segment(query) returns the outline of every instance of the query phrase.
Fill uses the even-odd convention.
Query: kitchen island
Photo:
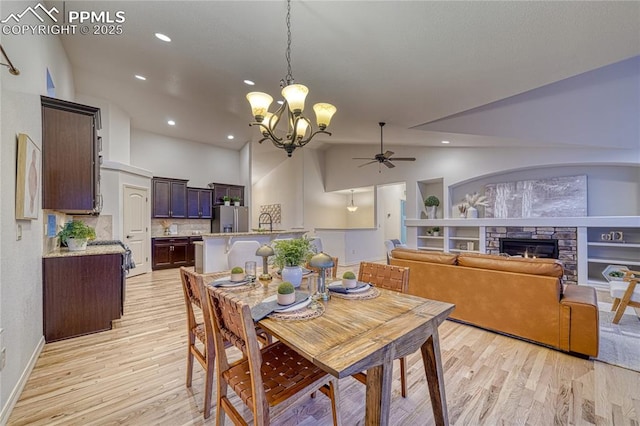
[[[195,269],[200,273],[208,273],[228,270],[227,254],[232,245],[236,241],[256,241],[261,244],[268,244],[272,241],[277,239],[298,238],[307,233],[309,230],[301,229],[293,229],[289,230],[257,231],[222,233],[210,233],[202,234],[203,241],[199,242],[195,242]]]

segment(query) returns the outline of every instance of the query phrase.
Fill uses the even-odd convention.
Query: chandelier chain
[[[287,0],[287,13],[286,17],[287,35],[287,45],[286,52],[285,56],[287,61],[287,74],[285,78],[285,86],[293,84],[294,80],[292,75],[291,56],[291,21],[290,23],[291,7],[290,0]]]

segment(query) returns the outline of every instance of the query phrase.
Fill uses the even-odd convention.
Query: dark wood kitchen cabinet
[[[88,106],[47,97],[41,95],[42,115],[42,166],[43,208],[77,214],[98,214],[102,206],[102,199],[100,193],[100,143],[97,132],[101,125],[99,108]]]
[[[121,317],[124,287],[123,254],[88,255],[43,258],[43,327],[46,342],[50,342],[100,331],[112,329],[112,321]]]
[[[166,178],[158,178],[154,177],[152,181],[153,191],[153,212],[152,216],[155,218],[187,218],[187,180]]]
[[[203,188],[187,188],[187,208],[188,212],[187,217],[197,219],[199,218],[204,219],[212,219],[212,190]]]
[[[244,200],[244,186],[218,183],[213,183],[213,201],[213,205],[224,205],[223,197],[228,196],[232,198],[240,198],[241,202],[241,205],[245,205]]]
[[[152,270],[161,269],[175,268],[182,266],[188,266],[189,262],[189,237],[172,237],[168,238],[152,238]]]

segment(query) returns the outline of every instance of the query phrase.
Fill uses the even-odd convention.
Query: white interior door
[[[132,256],[136,266],[134,269],[131,269],[128,276],[133,276],[148,272],[150,271],[150,262],[149,249],[150,245],[149,224],[150,219],[148,189],[125,185],[124,184],[123,191],[124,198],[123,207],[124,212],[123,219],[124,242],[128,245],[132,252]]]

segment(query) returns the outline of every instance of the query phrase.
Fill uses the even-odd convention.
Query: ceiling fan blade
[[[415,161],[416,159],[417,158],[409,157],[395,157],[391,159],[394,161]]]
[[[365,157],[367,158],[361,157],[353,157],[352,160],[374,160],[373,158]]]
[[[392,151],[387,150],[383,155],[384,155],[384,157],[388,159],[390,157],[395,153]]]
[[[375,161],[371,161],[360,165],[357,167],[362,167],[367,165],[372,164],[377,162],[377,160],[373,160]]]
[[[389,168],[394,168],[395,166],[394,164],[387,160],[382,163],[387,166]]]

